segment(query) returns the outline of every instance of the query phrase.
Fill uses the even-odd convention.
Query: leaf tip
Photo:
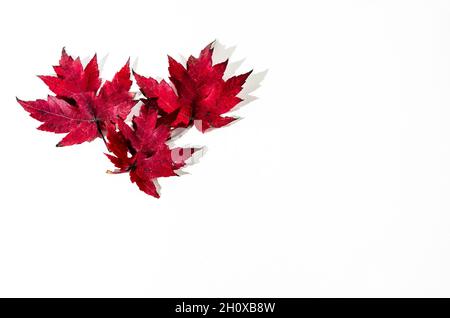
[[[169,64],[172,63],[176,62],[176,61],[172,56],[168,55],[167,56],[169,63]]]
[[[207,48],[211,50],[214,49],[214,45],[216,44],[217,39],[215,39],[209,43],[206,47]]]
[[[129,57],[123,67],[123,69],[129,71],[130,69],[130,57]]]
[[[61,52],[61,57],[67,57],[68,55],[66,49],[65,45],[64,47],[63,45]]]

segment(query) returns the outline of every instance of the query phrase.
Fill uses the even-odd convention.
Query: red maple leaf
[[[96,54],[84,69],[79,58],[74,59],[63,50],[59,65],[53,67],[57,76],[39,76],[57,96],[48,96],[46,100],[40,99],[33,101],[23,101],[18,99],[19,104],[34,118],[44,123],[37,129],[57,133],[68,133],[56,146],[66,146],[91,141],[99,137],[104,138],[103,134],[108,124],[116,122],[118,117],[126,117],[135,103],[134,94],[129,91],[131,86],[129,60],[125,65],[113,78],[112,81],[106,81],[101,88],[97,59]]]
[[[114,171],[107,171],[110,173],[124,173],[129,172],[131,181],[137,184],[140,190],[152,196],[160,198],[154,180],[160,177],[164,177],[177,176],[176,171],[185,165],[185,160],[189,158],[197,149],[193,148],[178,148],[170,149],[166,142],[170,137],[170,128],[165,125],[157,125],[158,114],[156,110],[146,105],[142,105],[139,116],[134,116],[132,122],[132,127],[128,126],[124,121],[118,120],[118,132],[113,126],[109,126],[107,137],[109,150],[115,155],[105,154],[118,169]]]
[[[170,80],[173,84],[175,89],[164,80],[159,82],[150,77],[145,77],[134,73],[137,83],[145,97],[149,100],[155,100],[163,118],[172,127],[187,127],[195,121],[201,120],[201,131],[203,132],[212,127],[218,128],[228,124],[237,118],[221,116],[233,109],[242,99],[236,96],[252,71],[224,80],[223,76],[229,60],[213,65],[212,60],[213,48],[211,43],[201,51],[199,58],[189,56],[186,68],[169,56],[169,66]]]

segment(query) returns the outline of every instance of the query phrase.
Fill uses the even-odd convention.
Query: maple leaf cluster
[[[111,81],[101,81],[96,54],[84,67],[79,58],[73,58],[63,49],[59,65],[53,67],[56,76],[38,76],[54,94],[42,99],[31,101],[16,100],[34,118],[43,123],[37,129],[57,133],[66,133],[65,137],[56,145],[59,147],[79,144],[102,138],[108,150],[107,156],[116,168],[111,174],[129,173],[131,181],[147,194],[160,198],[154,181],[161,177],[178,176],[177,172],[198,148],[170,148],[168,144],[175,128],[187,129],[194,125],[203,133],[211,128],[220,128],[234,121],[235,117],[223,116],[243,100],[237,96],[252,71],[224,80],[224,74],[229,60],[216,64],[212,63],[213,44],[209,44],[201,52],[198,58],[190,56],[185,66],[168,56],[170,85],[166,80],[158,81],[151,77],[146,77],[131,71],[129,61],[116,73]],[[140,100],[142,103],[139,114],[132,117],[131,125],[125,121],[132,109]],[[136,99],[136,93],[131,91],[133,76],[144,98]]]

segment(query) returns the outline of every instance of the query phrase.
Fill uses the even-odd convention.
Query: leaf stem
[[[106,148],[109,151],[107,152],[111,152],[108,146],[104,135],[102,131],[98,120],[96,120],[96,125],[98,132],[100,135],[104,143]]]

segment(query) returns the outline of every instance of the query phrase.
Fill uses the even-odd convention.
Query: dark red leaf
[[[54,67],[56,76],[39,76],[57,96],[55,97],[49,96],[46,100],[26,101],[18,100],[19,104],[34,118],[44,123],[37,129],[58,133],[68,133],[56,146],[66,146],[91,141],[99,137],[103,137],[103,132],[108,124],[115,123],[118,117],[125,118],[135,104],[134,94],[129,91],[131,86],[129,60],[125,65],[114,77],[112,81],[106,81],[100,89],[101,81],[99,74],[96,54],[84,69],[79,58],[74,59],[63,50],[59,65]]]
[[[114,129],[111,125],[108,129],[108,147],[114,155],[105,154],[118,169],[112,173],[122,173],[129,172],[131,181],[137,184],[140,190],[159,199],[159,194],[157,191],[154,180],[160,177],[164,177],[177,176],[176,171],[185,165],[185,161],[197,150],[193,148],[180,148],[170,149],[166,142],[170,137],[170,130],[168,126],[157,124],[158,118],[157,111],[146,105],[143,105],[139,115],[134,117],[132,121],[132,127],[128,126],[123,120],[118,121],[119,130]]]
[[[223,77],[228,61],[213,65],[212,59],[213,47],[210,43],[201,52],[198,58],[190,56],[186,68],[169,56],[169,67],[170,79],[174,86],[174,89],[164,81],[158,82],[152,78],[147,78],[135,73],[136,82],[147,99],[155,99],[162,116],[171,127],[188,127],[195,121],[200,122],[199,129],[203,132],[212,127],[218,128],[228,124],[236,118],[221,116],[233,109],[242,100],[237,96],[251,72],[233,77],[225,81]],[[170,123],[166,120],[170,118]]]

